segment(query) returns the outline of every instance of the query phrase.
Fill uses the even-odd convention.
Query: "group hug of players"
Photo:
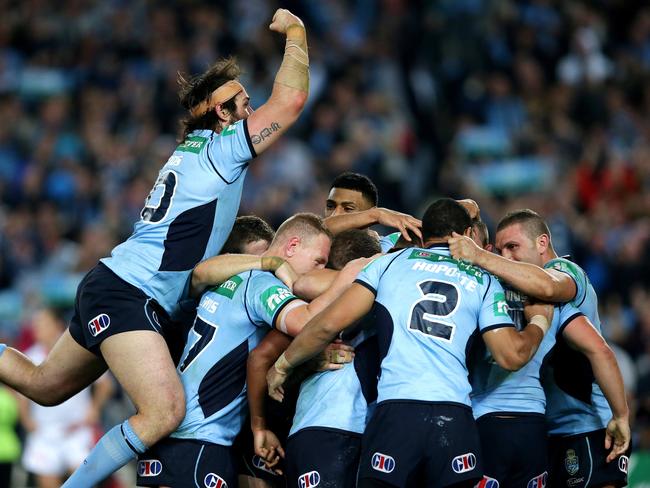
[[[347,172],[332,182],[324,220],[312,214],[296,214],[274,232],[258,217],[239,217],[223,254],[198,264],[190,282],[199,306],[177,367],[186,393],[187,414],[177,431],[138,457],[139,486],[235,486],[239,486],[340,487],[409,486],[550,487],[625,486],[630,435],[625,394],[616,360],[600,334],[596,294],[580,266],[554,253],[548,228],[540,216],[531,210],[512,211],[499,222],[495,254],[474,202],[438,199],[427,208],[421,222],[411,219],[409,243],[397,233],[380,238],[374,231],[345,229],[378,221],[390,222],[391,212],[377,207],[376,189],[367,177]],[[298,390],[295,408],[267,400],[267,387],[272,397],[291,404],[292,390]]]
[[[42,405],[54,405],[71,397],[109,369],[136,407],[136,413],[104,434],[83,463],[64,484],[65,488],[90,488],[137,456],[140,486],[225,488],[239,486],[340,487],[604,487],[625,485],[630,434],[625,393],[616,360],[600,334],[596,295],[581,267],[554,254],[549,229],[536,213],[526,210],[509,213],[498,224],[493,251],[473,201],[436,200],[421,219],[379,208],[373,184],[360,175],[343,175],[334,182],[327,202],[328,218],[298,213],[273,231],[256,217],[240,218],[234,225],[250,161],[271,147],[298,118],[309,97],[309,59],[306,28],[289,10],[277,9],[268,29],[285,37],[284,56],[268,100],[254,111],[234,59],[223,59],[198,76],[180,79],[180,102],[186,110],[180,144],[161,169],[131,234],[81,280],[70,325],[42,363],[36,364],[14,348],[0,342],[0,381]],[[377,222],[400,233],[381,238],[366,228]],[[287,414],[287,405],[297,388],[295,414]]]

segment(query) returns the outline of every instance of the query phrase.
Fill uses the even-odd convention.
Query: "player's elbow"
[[[542,301],[547,302],[551,302],[556,301],[556,297],[557,295],[555,283],[551,280],[545,280],[541,285],[537,294],[537,298]]]
[[[513,353],[514,354],[504,354],[500,356],[494,358],[499,366],[504,369],[508,371],[514,372],[519,370],[526,364],[527,360],[522,357],[518,355]]]

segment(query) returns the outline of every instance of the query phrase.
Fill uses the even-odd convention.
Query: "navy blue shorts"
[[[407,401],[384,401],[378,405],[363,436],[359,478],[372,478],[396,487],[417,486],[435,486],[444,487],[463,482],[479,481],[483,474],[479,436],[471,409],[461,404]]]
[[[137,474],[137,486],[158,487],[156,486],[184,487],[235,488],[237,484],[232,448],[200,441],[170,438],[166,438],[158,443],[138,457]]]
[[[627,480],[630,450],[607,464],[606,459],[609,453],[604,448],[605,434],[605,428],[592,432],[563,437],[559,436],[550,436],[549,441],[549,487],[561,486],[574,488],[593,487],[612,485],[618,487],[627,486]]]
[[[547,435],[545,419],[542,414],[495,413],[482,416],[477,421],[483,457],[484,476],[483,487],[479,483],[479,488],[490,487],[490,482],[498,481],[498,485],[492,482],[493,486],[520,488],[544,488],[548,486]]]
[[[361,449],[361,435],[356,433],[333,429],[323,428],[307,428],[301,430],[289,437],[286,450],[286,464],[288,487],[297,487],[321,486],[325,487],[352,488],[356,487],[357,474]]]
[[[74,311],[69,330],[75,341],[94,354],[101,356],[100,345],[106,338],[119,333],[137,330],[148,330],[161,332],[170,328],[171,322],[165,310],[153,299],[136,287],[123,280],[102,263],[98,263],[83,279],[77,289]]]

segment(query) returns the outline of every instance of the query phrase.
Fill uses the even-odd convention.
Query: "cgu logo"
[[[138,462],[138,475],[142,477],[150,477],[157,476],[161,473],[162,469],[162,465],[160,461],[155,459],[153,460],[142,460]]]
[[[372,468],[378,471],[386,473],[390,473],[395,469],[396,463],[393,457],[377,452],[373,454],[371,464]]]
[[[310,471],[312,472],[305,473],[299,476],[298,483],[300,488],[312,488],[318,486],[320,482],[320,474],[316,471]]]
[[[452,461],[452,469],[457,473],[462,473],[470,471],[474,469],[476,465],[476,456],[472,453],[468,453],[455,457]]]
[[[548,478],[548,474],[546,471],[541,474],[530,480],[527,485],[527,488],[546,488],[547,478]]]

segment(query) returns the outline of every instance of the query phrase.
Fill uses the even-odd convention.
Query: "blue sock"
[[[62,488],[87,488],[100,482],[145,451],[146,447],[132,429],[127,419],[125,422],[114,427],[102,437],[81,465],[64,484]]]
[[[7,346],[5,344],[1,344],[0,342],[0,357],[4,351],[5,350]]]

